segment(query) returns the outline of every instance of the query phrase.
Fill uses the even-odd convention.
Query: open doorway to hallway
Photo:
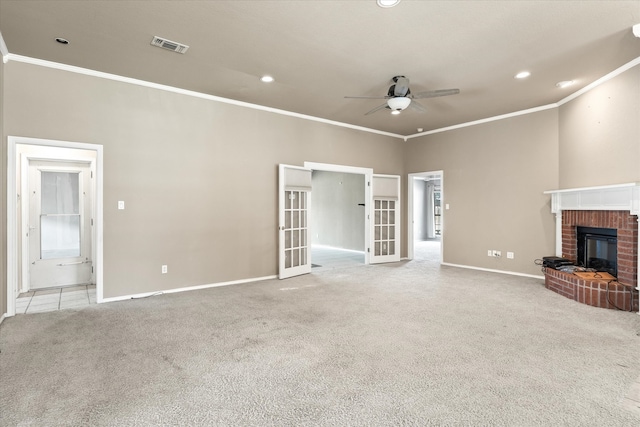
[[[310,162],[305,162],[304,166],[312,171],[312,195],[310,205],[310,235],[312,272],[326,269],[362,265],[370,264],[369,242],[370,238],[370,214],[371,182],[373,178],[373,170],[369,168]]]
[[[436,171],[428,172],[409,174],[408,191],[409,206],[408,210],[409,238],[409,258],[417,260],[442,262],[443,207],[443,171]]]
[[[361,265],[365,265],[365,208],[366,196],[365,192],[366,180],[363,174],[317,170],[313,170],[312,177],[313,198],[310,206],[311,213],[310,230],[312,271],[320,271],[326,269]]]

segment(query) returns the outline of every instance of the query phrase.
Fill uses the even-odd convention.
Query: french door
[[[91,201],[90,168],[89,163],[71,163],[37,160],[29,160],[29,208],[28,232],[29,258],[28,279],[29,289],[39,289],[51,287],[90,283],[92,279],[91,228]]]
[[[311,201],[311,169],[280,164],[279,169],[279,278],[281,279],[309,273],[311,272],[311,262],[309,232],[309,209]]]
[[[370,234],[371,238],[369,263],[373,264],[400,261],[400,176],[394,175],[374,175],[372,181],[372,219],[370,222],[371,230]]]

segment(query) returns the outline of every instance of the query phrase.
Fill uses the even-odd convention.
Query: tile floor
[[[67,287],[46,289],[21,293],[16,300],[16,314],[25,314],[41,312],[53,311],[70,308],[76,309],[88,306],[96,303],[96,290],[95,285],[80,285]]]
[[[312,273],[329,269],[351,267],[359,265],[364,265],[364,253],[355,251],[344,250],[330,247],[318,246],[311,246],[311,253]]]
[[[312,272],[317,272],[329,269],[352,267],[360,265],[364,265],[364,253],[355,251],[344,250],[336,248],[313,245],[311,249]],[[440,240],[427,240],[425,241],[418,241],[414,242],[414,260],[419,261],[426,261],[441,262],[441,257],[440,253],[441,249]]]

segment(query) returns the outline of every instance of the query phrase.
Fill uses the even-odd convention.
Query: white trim
[[[640,183],[626,183],[624,184],[610,185],[569,189],[544,191],[544,194],[551,194],[551,212],[556,213],[566,210],[628,210],[633,215],[640,215]]]
[[[9,54],[5,57],[9,60],[46,67],[115,81],[166,91],[208,100],[218,102],[259,110],[326,124],[395,138],[404,139],[403,135],[378,130],[350,124],[321,118],[293,112],[226,98],[221,97],[198,92],[136,79],[79,67],[13,54]]]
[[[313,248],[325,249],[332,250],[341,251],[353,253],[362,254],[362,255],[366,254],[366,251],[361,251],[343,248],[330,246],[326,245],[321,245],[315,244],[310,246]]]
[[[64,64],[9,53],[0,33],[0,51],[3,55],[3,62],[7,64],[9,60],[82,74],[157,89],[185,95],[274,113],[351,129],[401,139],[405,142],[409,139],[448,131],[538,112],[559,107],[624,72],[640,64],[640,57],[636,58],[572,94],[555,103],[477,120],[410,135],[402,135],[307,115],[211,95],[202,93],[154,83],[141,80]]]
[[[103,145],[95,144],[12,136],[8,136],[7,153],[7,246],[7,286],[6,290],[7,306],[7,316],[15,316],[15,301],[17,297],[15,293],[18,277],[18,263],[17,212],[18,199],[17,194],[16,157],[18,145],[32,145],[89,150],[96,152],[95,222],[95,249],[94,256],[96,291],[96,299],[97,303],[103,302],[103,163]]]
[[[483,268],[472,266],[463,265],[448,263],[442,263],[442,265],[447,266],[467,269],[497,273],[516,276],[532,278],[544,280],[546,278],[543,276],[533,275],[529,274],[500,270]]]
[[[185,287],[159,291],[127,295],[116,297],[104,298],[101,302],[111,302],[127,300],[171,293],[175,293],[189,291],[206,289],[210,288],[234,285],[268,280],[277,279],[278,275],[270,275],[261,277],[216,283],[201,285]]]
[[[0,324],[2,324],[2,323],[5,319],[7,316],[6,314],[2,314],[1,316],[0,314]]]
[[[462,128],[499,120],[506,119],[526,114],[534,113],[548,109],[557,108],[587,92],[630,69],[640,64],[640,56],[616,69],[597,80],[568,96],[555,103],[529,109],[483,119],[432,130],[425,132],[404,136],[405,143],[409,139],[437,133],[439,133]]]
[[[640,57],[637,58],[609,73],[570,95],[561,100],[557,102],[557,105],[560,106],[578,97],[583,94],[608,81],[628,70],[640,64]]]
[[[603,190],[623,188],[630,187],[634,187],[640,185],[640,183],[635,182],[629,183],[606,185],[587,187],[573,188],[569,189],[549,190],[543,192],[543,194],[566,193],[579,192],[597,190]]]
[[[371,244],[370,239],[370,221],[371,207],[372,203],[367,203],[371,198],[371,185],[366,184],[372,182],[373,176],[373,168],[367,168],[323,163],[309,162],[304,161],[304,167],[308,169],[315,170],[342,173],[349,173],[353,174],[364,175],[365,179],[365,219],[364,224],[365,228],[364,239],[364,254],[365,258],[364,263],[367,266],[370,262],[370,251],[367,251]]]
[[[0,32],[0,56],[2,56],[3,62],[3,63],[7,63],[9,59],[9,52],[2,35]]]
[[[409,139],[444,132],[491,122],[538,112],[550,109],[557,108],[558,104],[550,104],[533,108],[500,115],[459,124],[415,134],[405,136],[405,141]]]

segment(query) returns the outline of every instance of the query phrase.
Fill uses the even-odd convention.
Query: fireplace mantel
[[[623,184],[604,186],[545,191],[544,194],[551,194],[551,209],[552,213],[557,214],[564,210],[618,210],[629,211],[633,215],[640,215],[640,183],[629,183]]]
[[[556,256],[563,257],[563,211],[628,211],[630,215],[640,216],[640,183],[627,183],[625,184],[545,191],[544,194],[551,194],[551,212],[556,216]],[[636,289],[640,290],[640,283],[637,279],[637,271],[640,271],[640,263],[635,273],[635,283]],[[635,249],[630,248],[637,251],[640,238],[634,236]]]

